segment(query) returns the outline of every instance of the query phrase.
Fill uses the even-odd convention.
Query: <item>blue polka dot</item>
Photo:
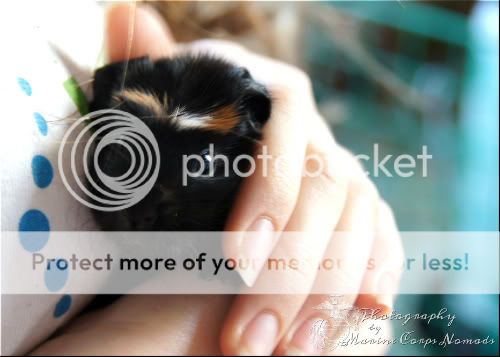
[[[32,92],[32,90],[31,86],[27,80],[23,78],[19,77],[18,76],[17,81],[21,89],[26,95],[31,96]]]
[[[69,264],[67,260],[61,258],[51,261],[47,266],[45,273],[45,285],[49,291],[54,292],[61,290],[64,286],[68,278],[69,268]]]
[[[48,132],[48,128],[47,123],[44,117],[39,113],[35,112],[33,115],[36,122],[39,130],[42,135],[45,136],[46,136]]]
[[[35,155],[32,160],[32,172],[35,183],[39,188],[45,188],[50,185],[53,178],[53,171],[52,166],[49,160],[45,157],[41,155]]]
[[[59,301],[56,305],[53,314],[54,318],[58,318],[62,316],[69,311],[72,301],[72,297],[69,295],[63,295]]]
[[[19,222],[20,240],[23,247],[30,252],[35,252],[43,248],[48,241],[50,228],[49,221],[44,213],[35,209],[31,209],[24,213]]]

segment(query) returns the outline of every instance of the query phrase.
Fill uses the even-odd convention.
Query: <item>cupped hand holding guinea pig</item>
[[[391,209],[381,198],[353,155],[337,143],[317,109],[308,76],[297,68],[250,52],[236,44],[213,40],[204,40],[189,44],[176,44],[159,16],[147,8],[118,5],[109,9],[107,29],[110,62],[145,56],[155,59],[188,53],[210,52],[249,70],[253,78],[269,90],[273,99],[271,115],[263,129],[261,142],[273,157],[281,157],[279,169],[269,166],[267,175],[262,175],[258,160],[255,174],[243,181],[225,226],[225,230],[233,232],[223,244],[227,255],[266,259],[274,249],[284,249],[300,258],[303,246],[307,245],[309,254],[340,256],[346,261],[358,261],[329,282],[332,293],[343,289],[345,284],[358,287],[361,294],[346,295],[347,302],[360,307],[378,308],[383,312],[391,311],[401,272],[395,268],[403,258],[403,250]],[[32,353],[43,355],[95,355],[124,354],[158,355],[223,354],[229,355],[316,354],[371,355],[385,353],[385,345],[355,345],[330,351],[320,351],[310,340],[310,329],[316,320],[327,317],[327,312],[312,309],[328,299],[328,295],[242,295],[238,296],[124,296],[108,307],[82,316],[73,321],[56,337],[44,343]],[[309,288],[320,277],[312,273],[299,276],[283,274],[281,290],[299,284]],[[307,156],[320,157],[326,164],[320,175],[305,178],[302,174]],[[366,275],[366,262],[370,257],[388,262],[387,267],[375,275]],[[304,241],[279,239],[282,231],[301,231]],[[130,11],[135,11],[134,35],[130,48],[127,36]],[[351,240],[332,240],[333,232],[349,232]],[[252,284],[266,278],[258,273],[243,278]],[[389,323],[381,320],[382,332],[388,339],[391,332]],[[250,240],[244,231],[254,231]]]

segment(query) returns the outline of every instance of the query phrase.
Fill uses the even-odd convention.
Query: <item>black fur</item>
[[[222,229],[242,179],[232,171],[232,161],[240,154],[253,155],[255,142],[261,139],[261,130],[270,116],[271,100],[266,88],[253,80],[247,70],[211,56],[201,55],[180,57],[153,61],[146,57],[108,65],[96,71],[93,85],[94,97],[90,105],[90,111],[112,108],[126,111],[140,118],[154,133],[160,148],[160,173],[156,184],[152,190],[141,202],[127,209],[117,212],[94,211],[94,215],[103,230],[217,231]],[[230,106],[237,109],[239,119],[237,125],[229,132],[222,132],[198,129],[180,130],[147,108],[132,102],[117,103],[114,96],[123,89],[140,90],[154,95],[159,99],[167,98],[167,106],[163,116],[168,119],[179,106],[189,113],[201,115],[213,113],[219,109]],[[201,154],[210,144],[214,144],[215,154],[225,154],[229,159],[229,177],[225,177],[224,170],[217,169],[213,178],[190,178],[186,186],[182,186],[182,155]],[[99,156],[100,167],[110,175],[123,173],[130,165],[130,158],[121,147],[110,145]],[[88,163],[94,180],[98,182],[92,163]],[[164,192],[168,192],[169,199],[164,198]],[[100,195],[95,189],[91,192]],[[240,166],[242,172],[247,168]]]

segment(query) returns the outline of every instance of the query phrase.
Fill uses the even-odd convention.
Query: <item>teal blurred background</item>
[[[373,144],[378,142],[382,153],[398,154],[403,153],[418,154],[425,144],[433,156],[428,178],[374,178],[383,195],[395,210],[401,230],[445,230],[498,231],[498,2],[455,2],[457,8],[466,13],[452,11],[442,7],[443,3],[385,2],[335,2],[330,5],[342,13],[360,21],[360,39],[366,51],[422,96],[425,102],[422,108],[410,107],[383,88],[368,75],[366,69],[337,48],[323,28],[313,25],[309,27],[307,61],[320,107],[332,99],[339,103],[345,113],[341,123],[332,123],[336,138],[357,153],[371,153]]]
[[[382,194],[394,210],[401,231],[498,231],[499,143],[498,2],[385,2],[332,2],[327,4],[354,21],[358,34],[350,47],[328,32],[323,24],[311,23],[307,28],[306,68],[312,77],[319,106],[330,123],[337,140],[357,154],[373,154],[373,143],[379,144],[381,154],[419,154],[425,144],[432,157],[427,178],[416,175],[409,178],[387,177],[372,177]],[[453,327],[412,323],[404,327],[404,332],[415,328],[417,336],[426,337],[442,336],[447,332],[455,332],[461,336],[491,337],[496,341],[495,345],[432,347],[394,345],[390,353],[396,355],[498,355],[498,296],[470,295],[403,295],[398,298],[396,310],[402,312],[432,313],[444,306],[458,315]],[[405,85],[399,93],[390,89],[391,83],[383,83],[370,66],[373,59],[388,69]],[[409,101],[409,89],[416,91],[423,101]],[[394,324],[397,337],[403,332],[401,325]],[[351,50],[360,44],[364,51]],[[371,164],[364,167],[373,173]]]

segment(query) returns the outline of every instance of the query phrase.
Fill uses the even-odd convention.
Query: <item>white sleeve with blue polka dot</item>
[[[90,1],[79,2],[58,2],[57,8],[45,2],[18,2],[17,9],[10,10],[4,24],[10,28],[13,40],[4,45],[2,51],[12,63],[4,64],[0,96],[3,100],[0,132],[2,147],[0,160],[1,164],[1,231],[19,231],[18,243],[26,254],[42,251],[49,245],[52,231],[83,231],[96,229],[88,210],[71,197],[64,187],[57,170],[57,155],[58,145],[69,121],[65,120],[80,109],[68,92],[68,84],[88,82],[97,63],[102,47],[104,11],[100,6]],[[24,354],[52,334],[59,327],[78,312],[91,297],[65,294],[64,288],[68,277],[68,272],[56,274],[46,272],[41,276],[48,292],[57,292],[51,295],[2,295],[1,306],[2,355]],[[43,232],[36,239],[23,233],[27,231]],[[4,245],[2,254],[8,254]]]

